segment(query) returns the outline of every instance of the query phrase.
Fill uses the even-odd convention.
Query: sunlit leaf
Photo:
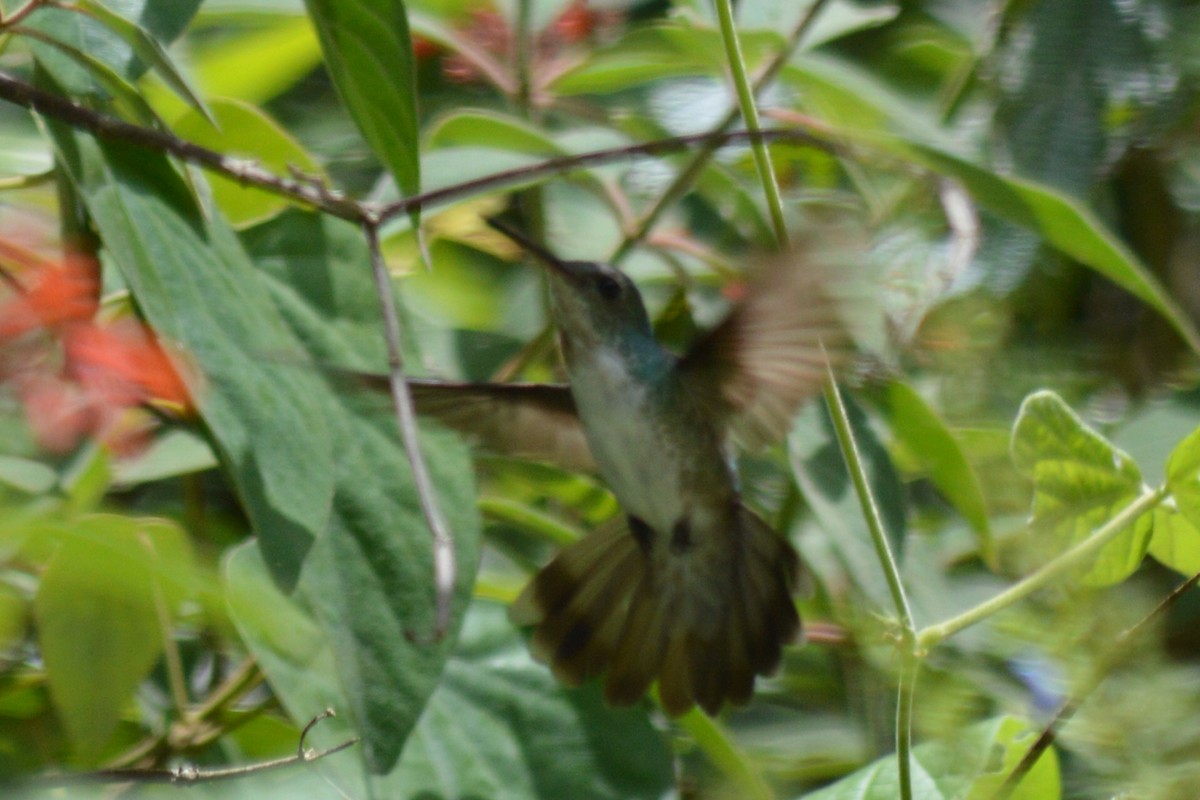
[[[1032,520],[1035,530],[1056,537],[1064,548],[1081,541],[1141,493],[1142,479],[1138,467],[1130,458],[1089,427],[1053,392],[1041,391],[1026,398],[1013,429],[1012,452],[1016,467],[1034,482]],[[1138,567],[1147,547],[1150,528],[1147,520],[1141,520],[1101,549],[1090,569],[1081,577],[1084,582],[1093,585],[1104,585],[1122,581]]]
[[[241,101],[216,99],[209,104],[212,124],[198,112],[191,111],[173,124],[174,131],[184,139],[220,152],[228,157],[254,160],[262,167],[277,175],[289,175],[291,167],[318,179],[321,175],[320,167],[301,145],[259,109]],[[242,184],[229,178],[210,173],[208,177],[215,201],[233,226],[242,226],[263,220],[291,204],[287,198]]]
[[[1180,512],[1178,508],[1163,504],[1155,509],[1152,516],[1153,532],[1147,552],[1161,563],[1182,574],[1190,576],[1200,571],[1200,531],[1193,522],[1191,517]]]

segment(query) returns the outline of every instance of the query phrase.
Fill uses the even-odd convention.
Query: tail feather
[[[739,507],[724,538],[679,554],[666,546],[643,548],[624,527],[601,530],[565,549],[537,575],[509,612],[516,623],[536,626],[531,646],[536,657],[550,663],[558,678],[573,685],[607,671],[605,696],[613,705],[627,705],[639,700],[657,678],[663,708],[674,717],[696,704],[714,714],[728,701],[738,706],[750,700],[756,676],[772,672],[780,663],[783,646],[795,640],[801,624],[791,596],[798,577],[799,559],[791,546],[753,513]]]
[[[673,616],[669,603],[663,603],[654,573],[648,571],[641,579],[621,632],[605,687],[605,697],[612,705],[629,705],[640,699],[646,692],[660,671],[670,643]]]

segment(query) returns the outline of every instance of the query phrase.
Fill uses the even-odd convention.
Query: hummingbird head
[[[552,311],[556,325],[569,346],[610,344],[618,346],[635,342],[645,336],[654,341],[652,329],[642,298],[635,284],[623,273],[611,265],[600,262],[563,260],[516,230],[494,219],[487,219],[488,224],[511,239],[536,258],[544,266],[550,284]]]

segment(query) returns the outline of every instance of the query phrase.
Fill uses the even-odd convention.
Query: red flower
[[[156,420],[145,407],[153,403],[185,411],[190,405],[189,394],[179,372],[152,332],[134,318],[103,322],[96,319],[99,291],[98,270],[94,260],[76,255],[54,263],[0,239],[0,264],[13,267],[3,273],[11,292],[0,304],[0,377],[12,381],[38,444],[57,453],[71,449],[85,436],[96,436],[119,452],[129,452],[145,443]]]

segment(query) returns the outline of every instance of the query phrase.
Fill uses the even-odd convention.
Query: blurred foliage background
[[[827,415],[818,402],[800,414],[788,442],[741,460],[746,497],[805,554],[814,590],[800,604],[810,637],[743,709],[668,721],[652,704],[614,712],[593,686],[566,690],[532,659],[502,612],[533,568],[619,510],[597,478],[467,450],[454,436],[427,427],[421,441],[460,555],[454,617],[462,632],[436,645],[422,640],[433,619],[429,537],[386,403],[348,375],[387,368],[363,231],[350,222],[127,144],[105,143],[6,101],[0,108],[0,777],[17,796],[168,795],[175,786],[71,784],[64,773],[242,765],[295,753],[301,729],[328,706],[338,710],[302,740],[317,748],[362,736],[360,745],[310,764],[193,786],[191,792],[222,797],[894,797],[898,623]],[[923,653],[915,701],[916,797],[991,797],[1058,705],[1104,677],[1015,796],[1193,798],[1200,786],[1200,600],[1189,593],[1129,639],[1119,636],[1200,566],[1200,505],[1192,497],[1200,279],[1200,8],[1186,0],[741,1],[736,26],[752,75],[779,61],[757,100],[766,127],[795,127],[817,139],[771,144],[789,230],[816,241],[836,241],[843,226],[868,231],[871,252],[859,269],[873,308],[855,331],[861,357],[844,381],[849,412],[920,629],[967,611],[1070,548],[1165,478],[1171,491],[1090,563]],[[737,125],[728,65],[711,0],[345,0],[85,0],[27,5],[3,0],[0,71],[109,115],[165,131],[282,175],[300,174],[359,200],[383,203],[563,156]],[[562,256],[618,261],[641,286],[661,338],[680,349],[727,310],[741,268],[772,248],[771,218],[748,145],[668,153],[464,192],[420,212],[428,268],[408,214],[381,226],[412,373],[471,379],[561,380],[539,277],[480,218],[516,204]]]

